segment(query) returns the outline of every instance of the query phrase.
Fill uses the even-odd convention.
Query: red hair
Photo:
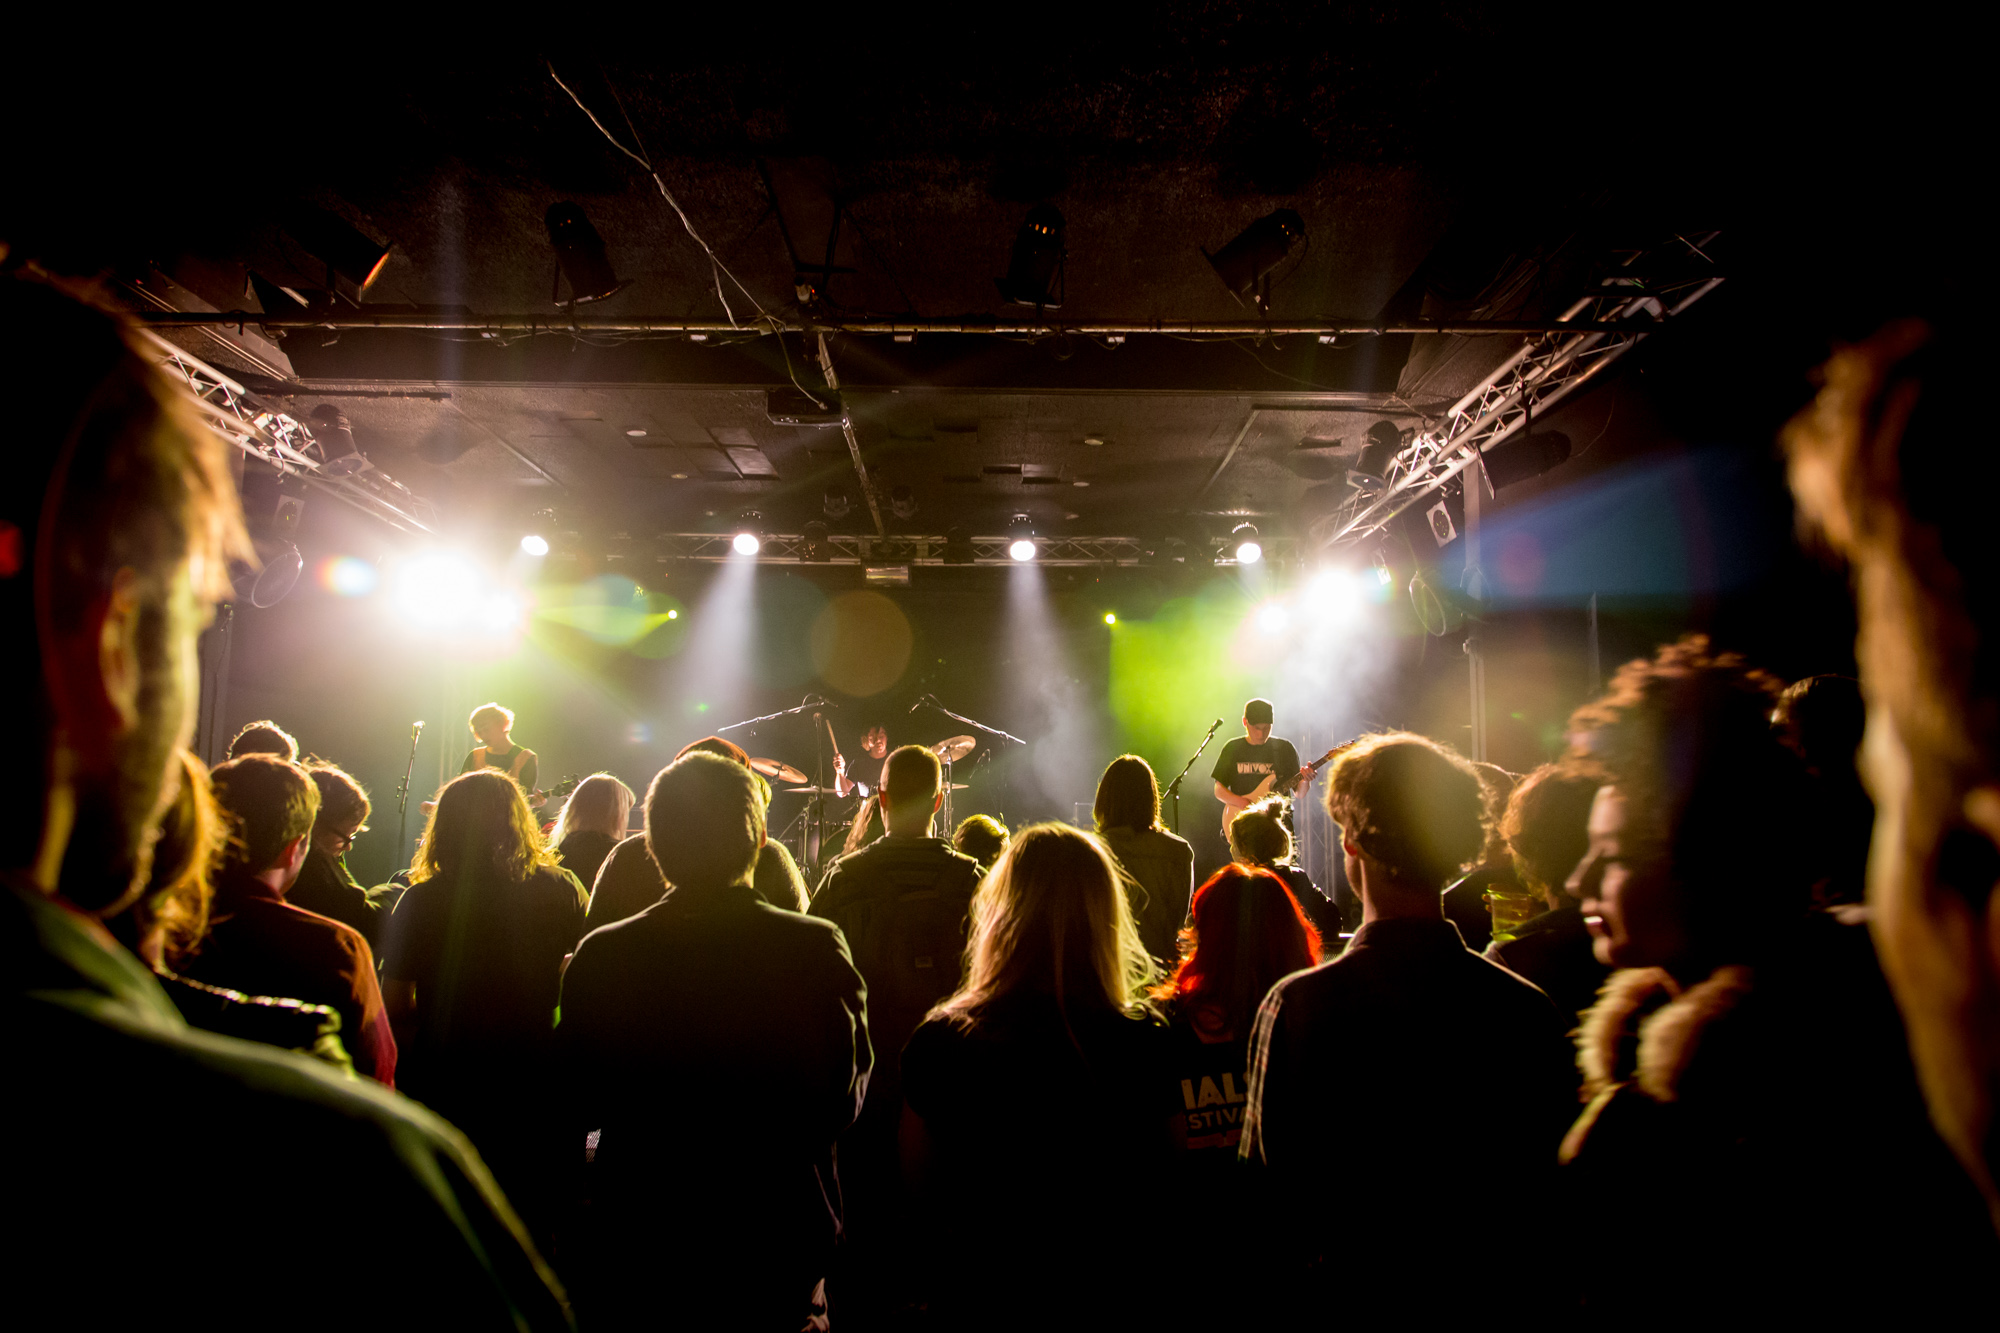
[[[1220,1012],[1230,1031],[1243,1034],[1265,995],[1283,977],[1319,964],[1323,942],[1282,878],[1268,869],[1233,863],[1214,873],[1193,895],[1190,926],[1182,932],[1184,956],[1173,977],[1154,993],[1162,1001],[1175,998]]]

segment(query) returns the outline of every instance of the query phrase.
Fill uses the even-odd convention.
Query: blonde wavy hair
[[[443,788],[419,846],[411,872],[411,882],[489,872],[514,881],[525,880],[538,868],[553,868],[558,864],[554,853],[545,843],[520,786],[506,774],[490,768],[460,775]]]
[[[1130,1013],[1147,1008],[1146,989],[1157,973],[1141,941],[1128,901],[1125,872],[1098,836],[1060,823],[1041,823],[1013,835],[974,897],[965,978],[958,990],[930,1013],[969,1028],[997,1003],[1019,993],[1052,995],[1066,1016],[1075,1006]]]
[[[622,840],[625,836],[631,808],[636,799],[632,789],[610,773],[600,772],[585,779],[572,791],[549,839],[549,846],[559,847],[568,834],[580,831],[597,832]]]

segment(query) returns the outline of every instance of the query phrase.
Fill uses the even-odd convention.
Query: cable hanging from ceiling
[[[694,226],[644,152],[643,141],[627,114],[626,120],[641,151],[636,152],[622,143],[557,73],[552,62],[548,66],[551,77],[607,140],[622,153],[640,165],[652,179],[662,196],[674,211],[686,230],[710,260],[715,291],[733,328],[742,326],[733,312],[722,284],[722,278],[726,275],[756,310],[760,320],[768,322],[772,318],[755,297],[723,262]],[[620,114],[625,114],[620,101]]]

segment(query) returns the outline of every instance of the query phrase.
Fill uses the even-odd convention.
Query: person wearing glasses
[[[379,957],[381,924],[393,906],[382,889],[367,890],[352,877],[344,858],[360,835],[367,832],[371,803],[365,790],[355,778],[334,764],[314,761],[306,769],[320,793],[320,806],[311,831],[308,852],[298,878],[285,898],[289,904],[350,926],[362,934]]]

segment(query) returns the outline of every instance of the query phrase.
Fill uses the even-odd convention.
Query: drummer
[[[842,851],[853,851],[882,835],[884,829],[877,794],[886,775],[889,740],[885,727],[878,721],[869,726],[862,736],[860,745],[864,758],[857,760],[855,766],[865,777],[852,777],[845,756],[835,753],[835,792],[844,798],[865,787],[866,798],[856,816]]]

